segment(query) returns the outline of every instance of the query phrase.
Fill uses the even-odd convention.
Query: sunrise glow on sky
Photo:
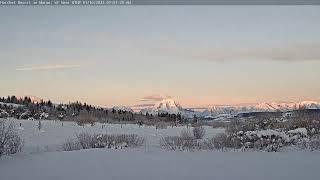
[[[173,97],[185,106],[202,106],[212,104],[227,104],[250,103],[265,101],[283,101],[320,100],[320,35],[320,6],[263,6],[259,7],[245,6],[194,6],[148,7],[141,6],[137,7],[111,7],[107,8],[91,7],[58,8],[52,7],[42,8],[28,7],[2,8],[0,12],[0,85],[0,96],[15,95],[31,95],[48,98],[59,103],[78,100],[102,106],[121,105],[137,105],[154,101],[164,96]]]

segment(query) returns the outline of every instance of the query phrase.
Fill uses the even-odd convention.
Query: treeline
[[[36,102],[36,103],[32,101],[30,97],[19,98],[15,96],[9,96],[7,97],[0,97],[0,102],[7,103],[17,104],[21,105],[38,104],[38,105],[52,107],[53,105],[51,101],[49,100],[47,101],[41,100],[40,104],[39,102]]]
[[[157,122],[161,121],[164,122],[172,122],[176,124],[185,122],[185,119],[179,114],[159,113],[156,115],[148,114],[144,115],[139,113],[136,113],[119,109],[119,110],[112,108],[111,109],[98,107],[77,101],[66,104],[55,104],[50,100],[42,100],[39,102],[32,101],[31,97],[18,98],[15,96],[10,96],[6,97],[1,97],[0,100],[0,118],[9,117],[13,117],[19,119],[43,119],[67,121],[75,121],[81,124],[89,123],[92,124],[96,122],[119,123],[125,123],[130,122],[134,123],[145,124]]]
[[[76,102],[71,102],[67,104],[53,104],[51,100],[42,100],[39,102],[33,102],[30,97],[18,98],[15,96],[8,96],[7,98],[3,97],[0,98],[0,107],[2,111],[5,111],[8,116],[13,117],[20,119],[26,119],[30,118],[39,119],[49,119],[70,120],[74,120],[80,116],[85,116],[88,118],[95,119],[95,121],[100,121],[104,119],[111,119],[115,118],[127,121],[133,121],[133,113],[121,110],[117,110],[98,107],[93,106],[86,103]],[[4,112],[1,113],[4,114]]]

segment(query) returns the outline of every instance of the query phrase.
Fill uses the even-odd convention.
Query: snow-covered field
[[[101,179],[124,180],[149,180],[156,179],[163,180],[175,179],[173,180],[224,179],[270,180],[272,179],[291,180],[300,179],[309,180],[319,179],[320,156],[320,152],[305,152],[301,151],[273,153],[263,152],[233,152],[205,151],[190,152],[170,151],[162,150],[159,146],[159,140],[162,136],[177,135],[184,127],[169,127],[166,129],[157,129],[154,127],[140,127],[137,125],[125,125],[107,124],[103,129],[101,124],[90,126],[81,127],[72,122],[66,122],[62,123],[58,121],[42,121],[41,126],[41,130],[37,129],[38,121],[23,121],[11,120],[17,123],[19,132],[25,141],[25,146],[22,153],[10,156],[4,156],[0,158],[0,180],[40,180],[47,179],[58,180],[63,179],[74,180],[92,180]],[[135,149],[94,149],[66,152],[61,152],[61,145],[68,138],[72,137],[81,132],[118,134],[123,133],[132,133],[137,134],[146,138],[146,142],[143,147]],[[206,137],[210,137],[217,133],[225,131],[222,129],[214,129],[206,126]],[[23,127],[18,127],[20,122]]]
[[[17,126],[19,132],[25,143],[24,147],[23,152],[28,153],[32,153],[48,151],[61,151],[61,145],[69,138],[74,138],[78,133],[85,132],[93,134],[96,133],[121,134],[136,134],[146,139],[145,145],[142,148],[146,150],[156,150],[160,148],[159,143],[160,138],[166,136],[171,136],[178,135],[180,131],[187,128],[186,126],[174,127],[168,126],[167,129],[157,129],[152,126],[140,126],[133,124],[126,124],[122,125],[116,124],[104,124],[104,128],[101,123],[97,123],[93,126],[89,125],[89,124],[82,127],[73,122],[50,121],[42,120],[41,123],[41,130],[38,129],[38,121],[22,120],[9,119],[8,121],[13,121]],[[210,127],[205,127],[206,131],[206,137],[211,137],[216,134],[224,131],[224,129],[214,129]],[[21,122],[21,127],[19,126]],[[191,128],[188,129],[192,130]]]

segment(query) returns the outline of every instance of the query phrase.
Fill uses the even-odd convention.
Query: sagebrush
[[[21,151],[24,144],[23,145],[23,141],[20,137],[13,123],[8,123],[4,121],[0,121],[0,156],[5,155],[14,154]]]
[[[179,136],[172,136],[164,137],[160,139],[160,146],[165,149],[172,150],[179,150],[183,151],[188,150],[188,151],[198,149],[200,149],[200,143],[198,143],[196,139],[189,130],[182,130]]]

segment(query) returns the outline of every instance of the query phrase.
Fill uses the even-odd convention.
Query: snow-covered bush
[[[43,112],[41,114],[40,112],[39,119],[47,119],[49,117],[49,113]]]
[[[304,141],[303,143],[302,139],[305,138],[309,137],[308,136],[308,132],[306,128],[296,128],[298,129],[294,129],[287,132],[288,135],[290,139],[290,144],[294,144],[294,145],[298,143],[303,146]]]
[[[205,135],[205,129],[201,126],[197,127],[194,127],[193,130],[193,134],[196,139],[202,139]]]
[[[182,130],[179,136],[172,136],[164,137],[160,139],[160,146],[165,149],[172,150],[182,150],[180,151],[200,149],[201,147],[200,143],[197,142],[197,141],[189,130]]]
[[[274,130],[268,129],[269,130],[251,131],[245,131],[247,132],[240,131],[236,133],[231,134],[227,132],[228,133],[222,133],[218,134],[205,142],[206,147],[209,149],[251,149],[267,151],[278,151],[282,147],[289,144],[290,140],[289,136],[282,132]]]
[[[109,148],[120,149],[128,147],[133,148],[142,146],[145,140],[141,137],[135,134],[93,134],[93,135],[86,133],[80,133],[82,134],[78,134],[76,139],[68,139],[62,146],[63,150],[68,151],[83,149],[98,148]]]
[[[9,117],[9,114],[4,110],[0,109],[0,118],[5,118]]]
[[[298,139],[295,145],[300,149],[306,149],[310,148],[310,139],[308,138],[300,138],[302,139]]]
[[[252,131],[248,131],[238,135],[240,135],[241,142],[245,145],[245,148],[253,148],[257,150],[272,151],[277,151],[282,147],[288,144],[289,144],[290,140],[289,136],[284,133],[284,132],[271,129],[266,129],[268,130]]]
[[[14,123],[9,123],[9,124],[4,121],[0,121],[0,156],[3,155],[14,154],[21,151],[23,146],[23,141],[19,136],[13,124]]]
[[[19,119],[27,119],[31,117],[32,117],[31,112],[30,111],[26,111],[22,113],[21,113],[19,117]]]

